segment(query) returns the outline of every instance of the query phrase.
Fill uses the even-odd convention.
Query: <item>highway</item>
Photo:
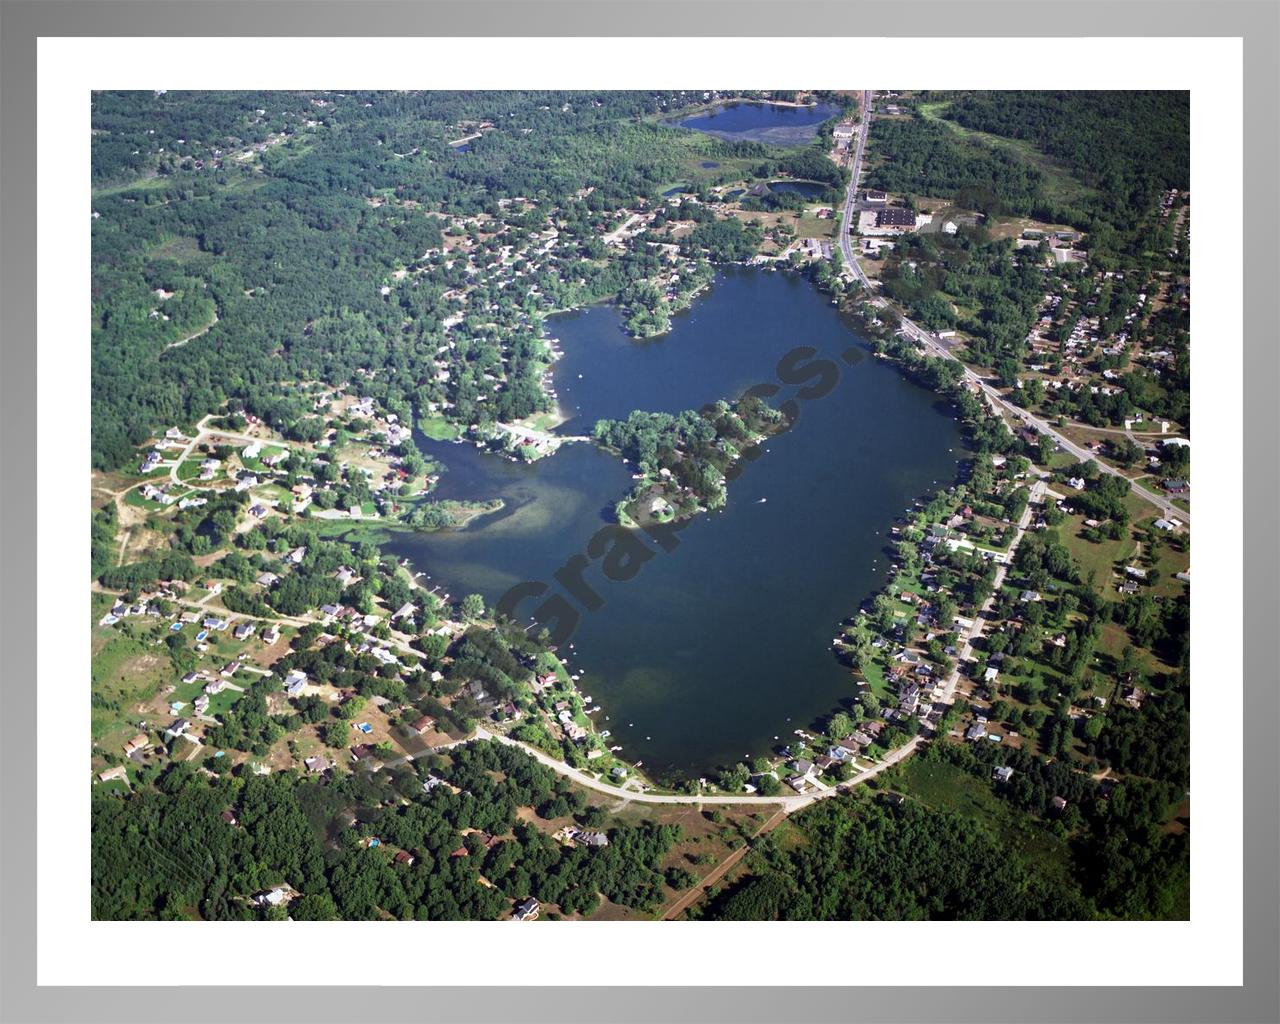
[[[909,319],[899,310],[895,310],[900,315],[902,332],[925,349],[928,353],[957,361],[961,364],[965,381],[978,387],[996,409],[1002,410],[1014,420],[1050,437],[1065,451],[1081,462],[1094,461],[1102,472],[1128,479],[1120,470],[1096,458],[1092,451],[1072,441],[1052,427],[1049,423],[1007,400],[999,390],[966,365],[938,338]],[[862,108],[863,114],[857,137],[857,141],[843,213],[839,239],[843,265],[842,270],[860,283],[869,297],[876,293],[855,257],[850,235],[857,218],[857,196],[867,138],[870,130],[873,92],[864,90]],[[1178,507],[1165,497],[1130,480],[1131,491],[1156,507],[1165,518],[1177,518],[1189,526],[1191,520],[1190,513]],[[882,308],[888,303],[882,298],[873,298],[873,303]]]

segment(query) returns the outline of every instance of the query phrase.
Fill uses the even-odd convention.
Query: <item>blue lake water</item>
[[[756,269],[729,269],[660,339],[632,341],[613,306],[595,307],[554,318],[547,327],[565,352],[555,374],[568,435],[587,433],[598,418],[624,418],[633,408],[675,412],[739,394],[753,383],[777,382],[777,361],[795,346],[810,346],[839,367],[839,382],[829,395],[802,402],[795,427],[765,444],[767,452],[730,484],[728,509],[696,519],[678,534],[679,545],[669,553],[658,548],[632,580],[611,582],[593,564],[584,576],[605,602],[599,610],[583,611],[568,654],[584,691],[604,705],[613,741],[659,776],[694,775],[769,749],[796,727],[806,727],[853,694],[852,676],[829,653],[837,625],[884,584],[888,527],[914,498],[954,479],[963,451],[953,411],[868,352],[852,328],[823,295],[798,276]],[[612,518],[613,505],[631,486],[629,466],[585,443],[566,444],[556,455],[527,467],[459,445],[418,439],[424,450],[447,465],[437,496],[466,499],[502,496],[508,507],[464,530],[399,536],[387,546],[457,594],[479,591],[492,603],[517,581],[545,581],[553,593],[565,593],[552,574]],[[522,617],[533,615],[536,600],[522,605]],[[783,385],[778,401],[796,393]]]
[[[731,141],[750,141],[781,145],[800,145],[815,139],[818,125],[840,114],[842,109],[838,104],[822,103],[799,107],[772,103],[738,102],[717,106],[704,112],[670,122],[680,127],[703,132]]]

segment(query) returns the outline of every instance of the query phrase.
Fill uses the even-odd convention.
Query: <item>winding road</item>
[[[472,742],[491,740],[520,749],[547,767],[586,788],[626,802],[688,806],[743,805],[766,805],[779,806],[785,814],[791,814],[818,800],[845,793],[848,789],[874,777],[915,752],[923,738],[918,736],[838,786],[825,787],[806,794],[782,794],[770,797],[751,794],[718,794],[714,795],[658,794],[626,790],[602,781],[589,773],[573,767],[537,748],[504,735],[492,733],[482,727],[477,727],[473,734],[450,743],[427,748],[384,763],[391,767],[405,764],[419,757]]]

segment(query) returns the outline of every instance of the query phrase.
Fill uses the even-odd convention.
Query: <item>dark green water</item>
[[[799,107],[763,102],[739,102],[717,106],[705,112],[670,122],[680,127],[703,132],[731,141],[750,141],[781,145],[797,145],[807,143],[816,137],[818,125],[838,115],[842,109],[838,104],[822,103]]]
[[[810,199],[817,199],[823,197],[831,190],[820,182],[782,180],[768,182],[769,191],[780,194],[797,194]]]
[[[634,408],[674,412],[738,393],[754,383],[777,382],[776,363],[791,349],[804,344],[839,367],[839,382],[827,396],[803,401],[794,428],[766,443],[767,452],[730,484],[727,510],[698,518],[679,533],[675,551],[655,551],[633,580],[612,582],[593,563],[584,576],[605,602],[597,611],[582,611],[568,654],[583,691],[604,705],[612,738],[656,775],[701,774],[722,764],[765,752],[794,728],[808,725],[852,694],[851,678],[829,653],[835,628],[884,583],[887,528],[914,498],[952,480],[962,455],[958,425],[936,396],[908,382],[892,366],[871,357],[834,306],[803,279],[771,271],[735,269],[726,271],[662,339],[636,343],[624,334],[615,308],[598,307],[557,318],[548,325],[565,350],[555,376],[562,404],[573,416],[561,432],[586,434],[600,417],[622,418]],[[517,581],[546,581],[552,593],[566,593],[552,574],[612,518],[612,507],[631,485],[629,467],[586,444],[571,444],[533,466],[517,465],[466,446],[420,440],[419,444],[448,465],[438,493],[441,498],[504,497],[509,508],[462,531],[399,537],[389,547],[457,594],[479,590],[492,603]],[[783,384],[775,402],[794,395],[797,388]],[[533,615],[537,599],[522,604],[522,618]],[[852,348],[853,366],[840,357]]]

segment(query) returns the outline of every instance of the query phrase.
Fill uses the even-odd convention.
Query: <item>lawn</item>
[[[1101,654],[1106,655],[1118,661],[1127,647],[1134,647],[1140,669],[1150,681],[1156,676],[1174,673],[1174,669],[1161,661],[1148,650],[1136,646],[1123,626],[1113,623],[1109,623],[1103,626],[1096,650]]]
[[[242,692],[232,689],[225,689],[220,692],[211,696],[209,706],[205,714],[220,718],[243,696]],[[247,688],[253,677],[251,675],[242,677],[244,673],[237,673],[237,685]]]
[[[801,238],[834,238],[836,234],[837,222],[834,218],[821,219],[814,217],[801,216],[798,220],[796,226],[796,235]]]
[[[193,457],[189,457],[179,465],[177,472],[179,480],[184,481],[197,481],[201,471],[201,464],[202,458]],[[219,471],[215,473],[215,479],[222,474]]]
[[[524,419],[521,423],[530,429],[538,431],[550,431],[560,424],[560,417],[554,412],[546,412],[544,413],[538,413],[531,417]]]
[[[1082,538],[1083,517],[1071,516],[1053,530],[1079,566],[1083,577],[1087,579],[1091,573],[1096,573],[1096,581],[1108,598],[1114,600],[1117,596],[1115,588],[1109,584],[1116,563],[1128,563],[1136,551],[1137,543],[1126,528],[1122,540],[1104,540],[1096,543]]]
[[[461,435],[461,427],[447,422],[442,416],[435,415],[421,418],[418,425],[420,430],[428,437],[434,440],[453,440]]]
[[[175,506],[165,506],[158,502],[145,498],[142,494],[140,489],[129,490],[124,499],[126,504],[149,511],[161,511]],[[168,479],[162,477],[158,479]]]
[[[131,639],[117,633],[112,629],[95,629],[91,670],[91,736],[98,741],[114,732],[130,730],[137,716],[134,705],[149,700],[173,674],[172,663],[162,647],[158,648],[144,641]]]
[[[156,175],[134,179],[120,184],[93,189],[92,194],[93,198],[141,190],[159,190],[168,187],[172,182],[172,178]]]
[[[194,237],[182,236],[169,236],[166,240],[150,248],[148,254],[151,258],[183,262],[196,258],[202,254],[198,239]],[[166,179],[162,178],[150,179],[163,184]],[[111,190],[95,191],[95,195],[102,194]]]
[[[868,660],[862,667],[862,674],[871,692],[883,701],[890,699],[894,695],[886,679],[884,666],[877,660]]]
[[[1188,585],[1183,581],[1176,578],[1177,573],[1189,571],[1189,552],[1176,551],[1166,543],[1158,543],[1154,568],[1159,574],[1158,580],[1150,589],[1157,596],[1168,597],[1180,595],[1185,592]]]

